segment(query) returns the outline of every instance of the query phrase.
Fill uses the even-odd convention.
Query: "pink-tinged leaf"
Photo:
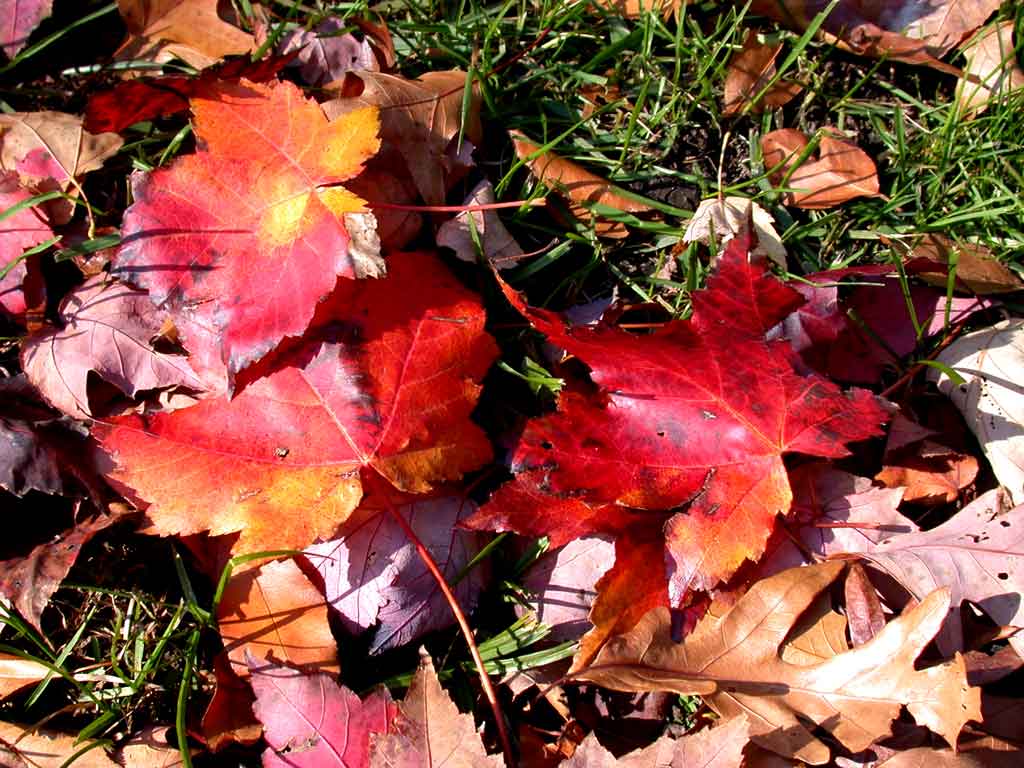
[[[526,571],[521,584],[529,592],[528,603],[536,614],[538,620],[552,629],[548,637],[553,641],[576,640],[591,627],[588,617],[596,595],[596,583],[615,563],[615,544],[608,536],[590,536],[577,539],[554,551],[547,553]]]
[[[1006,511],[1006,497],[999,488],[981,496],[937,528],[891,537],[860,553],[862,557],[894,578],[918,599],[937,587],[944,586],[950,588],[952,609],[937,641],[941,650],[946,654],[965,648],[959,607],[965,599],[975,604],[1000,626],[1024,626],[1024,605],[1019,597],[1024,588],[1024,505]],[[1024,652],[1024,639],[1017,634],[1008,640],[1019,653]]]
[[[732,240],[707,288],[693,295],[694,314],[690,320],[672,322],[656,333],[640,337],[610,326],[567,329],[551,312],[528,308],[511,289],[505,293],[550,340],[588,365],[598,393],[564,392],[557,413],[529,421],[512,456],[513,490],[497,494],[469,524],[474,527],[548,534],[557,545],[577,536],[599,533],[620,534],[622,517],[631,517],[633,525],[643,524],[645,514],[628,510],[666,511],[686,507],[665,525],[670,597],[678,605],[690,590],[709,590],[730,577],[745,560],[759,558],[778,514],[788,512],[792,496],[781,455],[793,452],[829,457],[849,455],[845,443],[880,434],[887,410],[865,390],[846,393],[822,377],[798,375],[788,343],[766,341],[763,334],[803,302],[799,294],[747,260],[747,241]],[[534,497],[560,507],[539,514]],[[607,516],[607,508],[620,508],[620,514]]]
[[[346,214],[364,212],[364,201],[336,184],[356,175],[379,146],[377,109],[370,107],[356,110],[329,124],[321,108],[290,83],[259,84],[246,81],[236,84],[215,81],[191,99],[200,151],[152,173],[133,177],[133,203],[124,214],[121,248],[114,261],[114,274],[148,290],[157,306],[217,330],[216,346],[231,376],[265,356],[287,336],[299,336],[306,330],[318,303],[332,291],[339,277],[379,276],[384,269],[379,257],[350,246],[350,234],[343,220]]]
[[[664,735],[651,745],[629,753],[617,759],[601,745],[594,733],[588,734],[571,758],[562,762],[559,768],[649,768],[653,766],[676,768],[738,768],[743,765],[744,749],[750,742],[749,723],[746,717],[741,715],[730,719],[713,728],[705,729],[674,740]]]
[[[370,743],[372,734],[388,734],[397,710],[385,688],[363,700],[325,673],[305,674],[289,667],[261,662],[250,658],[250,677],[256,698],[254,709],[257,718],[263,723],[265,738],[269,746],[263,753],[263,768],[327,768],[334,765],[343,768],[364,768],[370,765]]]
[[[27,207],[0,220],[0,310],[17,316],[27,309],[22,286],[26,273],[25,265],[21,259],[23,252],[52,238],[53,232],[35,207]],[[17,173],[0,171],[0,213],[32,197],[31,193],[19,185]]]
[[[281,55],[296,52],[295,60],[303,81],[311,85],[320,86],[339,79],[348,71],[379,71],[378,62],[368,39],[361,40],[350,33],[344,33],[347,23],[335,17],[329,17],[311,30],[302,29],[291,32],[282,37],[276,48]]]
[[[864,568],[858,563],[853,563],[848,570],[844,586],[845,606],[852,645],[856,647],[866,644],[878,634],[887,625],[879,597]]]
[[[159,334],[164,319],[145,293],[98,275],[70,293],[61,304],[60,317],[65,325],[59,330],[47,329],[30,336],[23,345],[22,364],[29,379],[55,407],[74,418],[90,417],[95,414],[89,400],[88,381],[90,373],[95,373],[131,398],[141,391],[179,387],[201,391],[203,384],[182,355],[163,354],[152,347],[151,339]]]
[[[40,23],[52,14],[52,0],[0,0],[0,45],[8,59],[13,59],[26,45],[31,34]]]
[[[870,479],[856,476],[818,462],[796,468],[790,475],[794,493],[792,513],[800,525],[799,537],[811,552],[823,556],[845,553],[857,553],[871,549],[879,542],[894,535],[918,531],[918,525],[897,511],[903,496],[903,488],[884,488],[874,485]]]
[[[423,494],[489,462],[492,448],[484,432],[469,419],[480,390],[479,383],[496,355],[496,345],[484,331],[485,313],[478,297],[464,288],[431,254],[391,254],[389,276],[382,280],[343,281],[308,336],[276,356],[274,372],[248,385],[237,397],[209,399],[174,413],[122,418],[93,430],[115,464],[108,475],[134,497],[149,504],[147,515],[153,531],[168,535],[210,531],[215,535],[242,531],[235,553],[306,547],[316,540],[331,540],[362,498],[361,470],[379,474],[401,491]]]
[[[338,539],[313,545],[305,550],[307,560],[323,577],[327,602],[337,610],[349,631],[360,632],[379,623],[369,650],[374,653],[407,643],[426,633],[449,626],[454,620],[436,581],[426,568],[414,547],[390,513],[371,496],[345,525]],[[458,522],[477,510],[473,502],[456,495],[422,500],[409,499],[396,507],[429,551],[447,579],[451,582],[478,552],[477,534],[456,529]],[[467,613],[473,609],[484,583],[481,568],[475,568],[454,587],[459,603]]]
[[[398,713],[393,722],[393,732],[373,739],[371,747],[371,764],[393,768],[498,768],[505,764],[500,756],[488,756],[470,714],[461,714],[440,685],[432,663],[425,651],[421,651],[421,662],[405,697],[398,707]]]
[[[88,521],[83,522],[35,547],[26,556],[13,558],[0,562],[0,596],[12,602],[24,619],[39,630],[42,613],[49,601],[74,564],[82,547],[94,536],[116,522],[117,517],[109,515],[100,515]]]

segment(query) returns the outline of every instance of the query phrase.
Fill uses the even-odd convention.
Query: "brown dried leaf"
[[[442,205],[447,192],[472,167],[468,152],[481,141],[482,132],[479,115],[481,100],[478,88],[474,83],[467,123],[462,127],[462,102],[468,75],[460,69],[427,73],[415,80],[378,72],[347,73],[346,77],[326,86],[339,92],[339,97],[322,104],[325,114],[332,121],[344,114],[367,105],[380,107],[380,136],[385,145],[397,150],[423,199],[429,205]],[[463,138],[462,148],[456,146],[461,129]]]
[[[907,270],[931,285],[945,289],[948,282],[948,275],[952,258],[956,257],[955,286],[979,295],[986,295],[1010,292],[1024,289],[1024,283],[1017,274],[995,258],[991,250],[982,245],[967,242],[959,243],[944,235],[936,233],[923,234],[914,245],[905,263]]]
[[[731,59],[728,66],[724,88],[722,115],[729,116],[740,114],[749,103],[751,112],[758,114],[766,110],[781,107],[794,98],[803,88],[797,83],[779,81],[769,86],[776,73],[775,62],[782,48],[782,44],[770,45],[759,43],[757,33],[749,29],[742,47]],[[754,101],[763,90],[764,94]]]
[[[879,183],[875,163],[867,154],[852,143],[826,132],[822,134],[816,153],[818,159],[811,157],[792,172],[785,186],[792,191],[786,193],[785,204],[800,208],[813,209],[830,208],[861,196],[876,196],[879,192]],[[774,184],[781,183],[793,164],[809,142],[808,137],[797,129],[780,129],[764,135],[761,140],[761,148],[765,166],[770,169],[782,165],[771,177]]]
[[[925,441],[913,448],[891,453],[886,456],[883,468],[874,479],[889,488],[904,488],[903,501],[935,505],[954,502],[959,498],[961,492],[973,483],[979,471],[978,461],[972,456],[961,453],[941,444],[931,441]]]
[[[256,46],[252,35],[225,21],[218,14],[218,0],[118,0],[118,8],[129,32],[129,37],[114,56],[119,60],[145,60],[163,62],[175,58],[180,58],[198,69],[208,67],[224,56],[246,54]]]
[[[611,183],[550,151],[545,151],[531,158],[542,147],[517,131],[509,131],[517,157],[525,161],[534,176],[565,198],[572,216],[580,222],[593,224],[598,235],[611,238],[625,238],[628,233],[625,225],[619,222],[602,221],[588,209],[587,204],[600,204],[628,213],[642,213],[652,210],[647,205],[619,194]]]
[[[847,618],[832,608],[831,596],[827,593],[822,593],[801,616],[789,635],[781,650],[781,657],[785,662],[801,666],[807,666],[820,663],[849,650],[850,646],[846,636]]]
[[[923,670],[914,669],[917,658],[940,627],[949,609],[949,591],[939,590],[889,624],[873,641],[815,665],[796,667],[778,656],[781,644],[803,611],[845,568],[841,562],[828,562],[814,566],[792,569],[756,583],[725,616],[705,619],[682,644],[672,641],[670,613],[662,607],[649,612],[633,630],[610,641],[592,664],[576,677],[623,691],[669,690],[682,694],[699,694],[725,718],[743,712],[750,718],[754,741],[782,755],[795,757],[811,764],[824,764],[830,759],[829,748],[815,738],[800,721],[810,721],[827,730],[849,750],[857,752],[890,733],[891,722],[905,705],[915,719],[954,743],[967,720],[980,719],[980,689],[968,687],[963,658]]]
[[[6,768],[63,768],[72,755],[78,755],[73,762],[74,768],[122,768],[104,752],[102,742],[91,741],[78,742],[75,735],[46,731],[34,731],[31,726],[5,722],[0,722],[0,764]]]
[[[561,763],[561,768],[647,768],[654,766],[689,768],[738,768],[743,764],[744,748],[749,742],[749,723],[745,716],[741,715],[707,729],[675,739],[664,736],[649,746],[629,753],[618,759],[601,745],[594,733],[589,734],[579,746],[571,758]]]
[[[398,706],[399,712],[393,723],[394,732],[378,737],[371,742],[371,765],[394,768],[499,768],[505,764],[500,756],[488,756],[470,714],[461,714],[440,685],[432,663],[425,651],[421,651],[420,665],[404,699]]]
[[[885,627],[886,622],[880,600],[863,566],[854,562],[850,567],[844,584],[845,606],[852,644],[855,648],[869,642]]]
[[[966,58],[965,76],[958,81],[956,98],[961,114],[971,119],[987,109],[988,103],[994,99],[1006,98],[1010,94],[1024,87],[1024,73],[1017,64],[1014,43],[1014,24],[1011,19],[990,25],[961,48]]]
[[[338,671],[336,643],[329,628],[327,606],[323,596],[302,572],[293,560],[285,560],[237,570],[231,576],[218,609],[219,629],[234,672],[243,678],[249,674],[246,652],[259,661],[269,660],[315,671]]]

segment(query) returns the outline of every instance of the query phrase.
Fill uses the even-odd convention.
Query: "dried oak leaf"
[[[0,45],[8,59],[12,59],[25,47],[31,34],[42,21],[52,15],[52,0],[0,0]]]
[[[742,48],[733,55],[728,65],[724,87],[722,115],[729,116],[740,114],[749,104],[749,111],[758,114],[766,110],[781,107],[793,99],[803,89],[799,84],[783,81],[771,82],[776,74],[775,62],[782,49],[782,44],[771,45],[759,43],[756,30],[748,30]]]
[[[942,372],[936,371],[928,375],[961,412],[985,453],[999,482],[1008,490],[1015,504],[1024,504],[1024,395],[1019,386],[1024,368],[1024,321],[1014,318],[963,336],[941,351],[936,359],[962,376],[962,382],[955,382]]]
[[[145,502],[151,531],[169,535],[210,531],[214,535],[241,531],[235,553],[302,547],[331,538],[360,501],[365,474],[379,475],[401,491],[422,493],[489,462],[492,448],[483,431],[470,420],[484,374],[496,356],[496,346],[484,330],[485,315],[480,300],[461,285],[433,255],[423,253],[391,254],[387,279],[341,282],[304,339],[295,342],[275,359],[275,371],[249,385],[233,399],[222,396],[173,413],[120,418],[93,431],[115,464],[107,475],[133,497]]]
[[[505,764],[500,756],[488,756],[474,723],[472,715],[461,714],[440,685],[429,656],[422,650],[420,665],[392,723],[392,732],[372,738],[370,764],[395,768],[499,768]]]
[[[574,162],[566,159],[549,150],[539,151],[542,147],[517,131],[510,131],[510,135],[517,157],[525,162],[534,176],[565,199],[572,217],[581,223],[594,225],[595,231],[598,235],[615,239],[627,237],[628,231],[625,224],[601,219],[600,215],[592,212],[588,206],[596,204],[610,207],[626,213],[644,213],[652,209],[646,204],[619,194],[610,182],[588,171]]]
[[[133,177],[134,203],[124,212],[122,244],[113,262],[112,274],[149,291],[153,302],[170,312],[191,352],[200,343],[215,345],[231,377],[275,348],[285,336],[299,336],[305,331],[317,305],[334,288],[338,277],[378,276],[384,269],[379,257],[360,258],[343,217],[365,211],[364,201],[336,184],[357,174],[379,145],[376,108],[361,109],[329,124],[321,108],[290,83],[215,82],[191,99],[199,152],[178,159],[169,167]],[[192,323],[214,330],[212,340],[189,339],[183,329]]]
[[[230,577],[217,611],[218,627],[234,672],[240,675],[248,674],[248,657],[263,662],[287,663],[306,670],[337,671],[337,646],[329,627],[327,609],[323,595],[302,572],[293,559],[266,563],[236,570]]]
[[[363,700],[325,673],[303,673],[291,667],[250,659],[251,682],[256,698],[254,708],[256,716],[263,724],[267,748],[263,754],[262,765],[266,768],[320,768],[333,765],[360,768],[370,765],[371,739],[391,733],[397,709],[386,689],[371,694]]]
[[[478,85],[472,84],[466,123],[462,123],[467,73],[458,70],[427,72],[414,81],[396,75],[364,71],[347,74],[345,78],[331,86],[340,93],[339,97],[324,103],[323,108],[330,119],[339,119],[352,111],[371,106],[380,109],[380,134],[383,142],[398,152],[424,201],[429,205],[443,205],[448,190],[467,173],[472,164],[467,155],[483,139],[479,115],[481,100]],[[457,145],[461,135],[462,146]]]
[[[780,658],[780,647],[806,607],[845,569],[843,563],[829,562],[815,566],[792,569],[754,584],[738,603],[721,617],[708,616],[682,644],[671,639],[671,620],[667,608],[654,609],[628,634],[611,639],[591,665],[575,677],[619,690],[636,691],[670,690],[682,694],[699,694],[725,718],[746,712],[755,742],[781,755],[819,766],[830,761],[830,749],[810,732],[801,720],[824,728],[846,748],[856,753],[890,733],[891,724],[904,705],[916,719],[954,744],[967,720],[981,720],[980,689],[968,686],[963,658],[925,669],[915,669],[917,658],[939,629],[949,609],[949,591],[937,590],[885,627],[871,642],[814,665],[797,666]]]
[[[792,497],[782,454],[793,452],[830,457],[849,455],[845,443],[878,435],[887,415],[881,402],[864,390],[843,391],[818,375],[800,376],[793,368],[794,358],[787,342],[766,342],[764,333],[803,302],[799,294],[747,260],[748,240],[736,238],[729,244],[705,290],[693,293],[694,315],[688,320],[671,322],[654,334],[640,336],[609,326],[567,328],[554,313],[527,307],[517,293],[506,287],[506,295],[549,340],[589,366],[597,392],[569,390],[561,396],[558,412],[529,421],[510,459],[515,479],[501,488],[469,523],[471,527],[549,536],[554,547],[578,537],[597,533],[664,536],[664,552],[672,602],[678,605],[691,590],[708,591],[730,577],[746,559],[758,560],[778,514],[787,513]],[[642,575],[652,586],[659,578],[647,563]]]
[[[601,745],[594,733],[589,734],[578,747],[572,757],[560,763],[560,768],[647,768],[654,766],[669,768],[739,768],[743,764],[744,748],[749,742],[749,724],[745,716],[740,715],[716,726],[675,739],[664,736],[648,746],[617,758]]]
[[[140,391],[181,387],[199,391],[204,387],[184,356],[160,353],[150,342],[161,330],[164,318],[144,293],[99,274],[71,292],[61,303],[59,316],[64,325],[59,329],[50,328],[31,335],[23,344],[21,361],[26,375],[52,405],[73,418],[83,418],[95,415],[89,397],[88,380],[93,373],[116,387],[127,396],[135,397]]]
[[[403,530],[377,498],[370,496],[344,525],[338,538],[305,548],[305,560],[322,575],[327,603],[339,612],[347,629],[357,633],[379,624],[370,645],[370,653],[375,653],[413,641],[423,634],[449,626],[454,620],[439,587]],[[473,501],[453,495],[421,499],[414,497],[396,498],[390,503],[406,520],[429,551],[446,578],[453,580],[479,551],[476,533],[456,529],[457,522],[476,511]],[[468,612],[473,610],[484,583],[482,569],[474,568],[453,589],[460,605]]]
[[[779,168],[772,175],[773,183],[780,184],[787,176],[785,203],[799,208],[818,209],[834,207],[856,197],[877,195],[880,189],[875,162],[862,150],[852,143],[826,133],[822,133],[817,150],[817,159],[809,158],[793,170],[792,165],[810,142],[805,134],[795,129],[779,129],[765,134],[761,139],[761,149],[765,165],[769,169]]]
[[[981,496],[937,528],[889,537],[859,555],[894,578],[919,600],[935,588],[946,585],[950,591],[952,608],[948,620],[937,638],[940,649],[947,653],[963,649],[966,644],[961,625],[960,606],[965,599],[975,604],[1001,626],[1024,626],[1024,608],[1019,597],[1024,583],[1024,505],[1007,511],[1004,507],[1004,494],[997,489]],[[1024,652],[1024,638],[1014,634],[1008,641],[1019,653]]]
[[[255,46],[254,36],[223,20],[218,13],[218,0],[118,0],[118,9],[129,32],[128,37],[115,54],[118,60],[142,60],[165,62],[177,57],[198,69],[203,69],[225,56],[249,53]]]

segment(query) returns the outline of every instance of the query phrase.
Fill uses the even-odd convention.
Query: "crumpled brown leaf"
[[[740,114],[749,104],[749,111],[756,114],[783,106],[794,98],[803,89],[799,84],[781,80],[769,86],[776,73],[775,62],[782,49],[782,44],[769,45],[758,42],[757,33],[751,29],[746,35],[742,48],[733,55],[728,66],[724,87],[722,115],[729,116]]]
[[[949,590],[939,589],[886,626],[871,642],[814,665],[797,666],[780,659],[779,648],[804,610],[845,568],[839,561],[790,570],[758,582],[721,618],[707,617],[682,644],[672,641],[669,610],[660,607],[648,613],[631,632],[611,639],[592,664],[575,677],[619,690],[639,691],[668,690],[683,694],[699,694],[725,718],[744,711],[750,719],[754,741],[774,751],[818,766],[830,760],[830,749],[810,733],[800,720],[818,724],[854,753],[890,733],[891,723],[904,705],[916,719],[954,744],[966,721],[980,719],[980,689],[968,686],[963,658],[917,671],[915,661],[943,623],[950,605]]]
[[[503,759],[496,755],[488,756],[474,724],[472,715],[461,714],[440,685],[430,657],[421,649],[420,664],[406,695],[398,706],[399,712],[393,723],[394,732],[372,739],[370,765],[392,768],[498,768],[504,765]]]

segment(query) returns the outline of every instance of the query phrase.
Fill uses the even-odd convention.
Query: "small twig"
[[[483,691],[495,719],[499,738],[507,765],[512,767],[515,763],[510,739],[506,726],[502,709],[480,653],[468,621],[457,600],[433,557],[407,521],[397,510],[389,497],[387,488],[382,480],[375,475],[371,475],[371,483],[380,494],[387,509],[413,545],[422,561],[436,581],[456,620],[464,637],[477,670]]]

